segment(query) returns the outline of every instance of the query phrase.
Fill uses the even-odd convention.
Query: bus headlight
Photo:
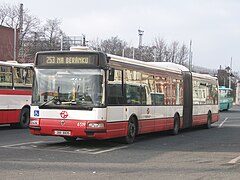
[[[105,123],[101,122],[90,122],[89,124],[88,122],[88,127],[91,128],[105,128]]]

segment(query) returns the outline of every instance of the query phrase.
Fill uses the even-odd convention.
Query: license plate
[[[55,130],[54,133],[56,135],[65,135],[70,136],[71,135],[71,131],[65,131]]]

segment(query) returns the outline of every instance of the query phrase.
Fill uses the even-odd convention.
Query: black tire
[[[212,116],[210,112],[208,114],[207,120],[207,124],[205,126],[206,129],[210,129],[211,128],[212,120]]]
[[[229,103],[226,110],[227,112],[229,109]]]
[[[20,114],[19,121],[19,127],[22,128],[27,128],[29,127],[30,117],[30,109],[26,107],[22,109]]]
[[[67,141],[70,142],[76,142],[77,138],[77,137],[64,136],[63,138]]]
[[[128,130],[127,135],[128,136],[124,137],[124,141],[126,144],[130,144],[134,142],[137,132],[137,122],[135,118],[131,117],[129,120],[128,125]]]
[[[174,127],[171,132],[172,135],[177,135],[179,133],[180,125],[180,120],[178,115],[175,115],[174,118]]]

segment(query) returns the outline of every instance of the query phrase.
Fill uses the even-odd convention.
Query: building
[[[3,26],[0,25],[0,60],[2,61],[13,60],[14,58],[14,29],[12,28],[7,27]],[[18,43],[16,40],[16,55],[18,50],[17,42]],[[17,35],[18,38],[18,33],[16,33]]]

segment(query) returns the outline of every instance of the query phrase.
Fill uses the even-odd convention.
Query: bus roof
[[[172,73],[181,74],[184,72],[189,72],[189,69],[186,67],[182,65],[170,62],[146,62],[138,60],[128,58],[114,55],[108,54],[106,55],[112,58],[111,59],[110,61],[114,61],[120,63],[130,64],[136,66],[138,66],[148,68],[155,70],[166,71]],[[208,74],[203,74],[192,72],[192,77],[203,79],[208,80],[206,81],[216,82],[217,85],[217,79],[218,81],[217,77],[214,77]]]
[[[204,74],[196,73],[192,72],[192,76],[198,78],[202,78],[210,80],[216,80],[217,81],[218,80],[217,77],[214,77],[208,74]]]
[[[19,63],[15,61],[0,61],[0,66],[11,66],[12,67],[13,66],[15,67],[28,68],[26,67],[30,68],[34,66],[32,63]]]
[[[116,62],[130,64],[132,65],[144,67],[159,70],[166,71],[179,74],[182,74],[182,71],[189,71],[188,68],[185,67],[181,65],[169,62],[146,62],[134,59],[132,59],[124,57],[114,55],[110,54],[108,54],[106,55],[112,59],[109,61],[114,61]]]
[[[165,69],[174,70],[185,71],[189,71],[189,69],[182,65],[170,62],[147,62],[147,63],[152,65],[156,67],[167,68]]]
[[[171,73],[182,74],[182,72],[189,72],[189,69],[186,67],[182,65],[170,62],[146,62],[139,60],[133,59],[115,55],[109,54],[106,55],[111,58],[110,62],[116,62],[116,63],[121,65],[122,64],[131,65],[136,67],[153,69],[162,71],[166,71]],[[37,54],[59,53],[68,53],[75,52],[73,53],[82,52],[101,53],[98,51],[92,50],[86,47],[71,47],[70,51],[50,51],[38,52]],[[198,78],[202,78],[207,79],[211,81],[217,81],[217,78],[212,76],[208,74],[201,74],[192,72],[192,76]]]

